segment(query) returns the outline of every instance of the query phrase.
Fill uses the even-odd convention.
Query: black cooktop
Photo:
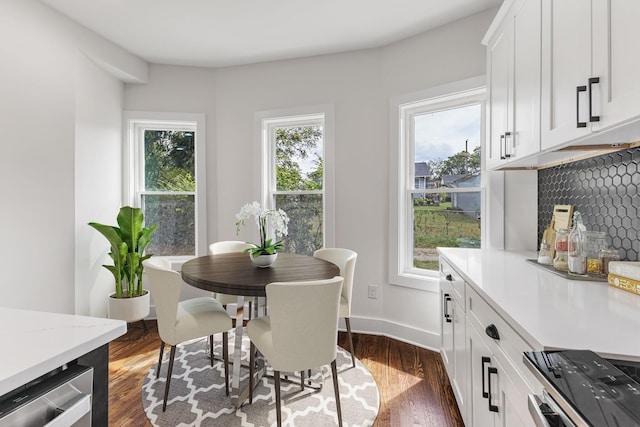
[[[612,364],[591,351],[585,350],[564,350],[560,351],[525,352],[525,357],[533,364],[548,383],[545,387],[552,386],[559,396],[569,404],[587,424],[596,427],[623,427],[640,426],[640,385]]]

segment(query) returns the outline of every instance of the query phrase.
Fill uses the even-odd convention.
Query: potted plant
[[[245,225],[245,220],[252,216],[254,217],[259,229],[260,237],[260,244],[251,243],[254,247],[244,250],[250,253],[250,258],[258,267],[269,267],[274,263],[277,257],[277,251],[284,249],[283,241],[277,239],[278,235],[287,235],[289,218],[283,210],[265,209],[256,201],[243,206],[237,215],[236,230],[238,234],[240,230],[240,226]],[[268,228],[273,231],[275,235],[275,239],[267,238],[267,234]]]
[[[140,320],[149,314],[150,300],[149,291],[143,288],[143,261],[153,256],[144,252],[150,243],[152,236],[158,226],[144,227],[144,216],[141,209],[125,206],[120,209],[117,219],[118,226],[106,225],[94,222],[88,224],[102,234],[110,242],[110,250],[109,255],[113,261],[113,265],[102,265],[113,274],[115,283],[115,292],[109,296],[108,314],[110,318],[118,319],[132,322]]]

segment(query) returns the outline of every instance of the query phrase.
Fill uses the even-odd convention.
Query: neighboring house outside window
[[[426,162],[416,162],[414,165],[414,187],[417,189],[423,189],[428,188],[428,183],[431,178],[431,172],[429,166]],[[412,196],[415,198],[421,197],[423,198],[426,196],[423,194],[421,195],[416,193]]]
[[[196,114],[188,120],[184,116],[168,119],[167,114],[139,113],[126,113],[128,150],[126,150],[127,164],[125,200],[133,206],[142,208],[145,218],[145,225],[159,225],[151,243],[147,249],[147,253],[178,258],[189,257],[203,253],[201,247],[203,243],[205,217],[203,200],[204,148],[204,118]]]

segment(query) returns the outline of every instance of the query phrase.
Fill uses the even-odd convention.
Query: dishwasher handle
[[[91,413],[91,395],[87,394],[78,394],[64,404],[62,405],[54,405],[56,410],[59,414],[43,427],[63,427],[72,425],[78,421],[86,415]]]

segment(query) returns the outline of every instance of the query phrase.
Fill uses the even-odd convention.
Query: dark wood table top
[[[265,285],[274,282],[287,282],[329,279],[340,275],[339,267],[329,262],[309,256],[285,253],[279,253],[276,262],[269,268],[259,268],[253,264],[246,253],[229,253],[198,257],[183,264],[181,274],[184,281],[192,286],[209,291],[233,295],[254,296],[265,296]]]

